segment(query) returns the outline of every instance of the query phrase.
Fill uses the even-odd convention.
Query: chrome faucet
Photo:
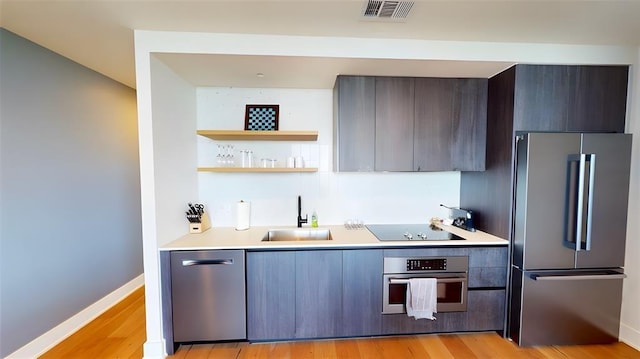
[[[298,203],[297,207],[298,211],[297,222],[297,227],[300,228],[302,227],[302,224],[304,224],[308,222],[308,215],[306,214],[304,219],[302,218],[301,213],[301,196],[298,196]]]

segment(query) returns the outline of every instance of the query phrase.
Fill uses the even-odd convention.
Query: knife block
[[[202,233],[210,228],[211,228],[211,224],[210,219],[207,213],[206,212],[202,214],[200,223],[189,223],[189,233],[194,234]]]

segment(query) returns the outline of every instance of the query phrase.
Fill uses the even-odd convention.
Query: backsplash
[[[333,145],[333,95],[331,90],[222,88],[207,87],[197,89],[198,113],[198,129],[215,129],[242,130],[244,125],[244,110],[246,104],[280,104],[279,130],[318,130],[318,142],[232,141],[214,141],[198,136],[198,166],[216,166],[217,144],[233,144],[238,158],[238,151],[248,149],[253,151],[255,165],[260,165],[261,158],[276,158],[278,166],[284,167],[287,156],[304,156],[306,167],[318,167],[318,172],[310,173],[199,173],[198,178],[200,201],[206,204],[214,226],[235,226],[235,203],[242,200],[251,202],[251,226],[296,225],[297,195],[302,196],[303,215],[317,211],[320,225],[341,224],[348,218],[357,218],[369,223],[395,223],[426,222],[431,216],[445,216],[449,213],[438,204],[455,205],[459,203],[460,174],[456,172],[410,173],[337,173],[332,171]]]

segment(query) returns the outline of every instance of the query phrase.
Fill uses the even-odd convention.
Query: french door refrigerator
[[[515,205],[512,239],[512,258],[507,336],[522,346],[610,343],[618,340],[623,281],[631,149],[631,134],[533,133],[518,133],[516,138]]]

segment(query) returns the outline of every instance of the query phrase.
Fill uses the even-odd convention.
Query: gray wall
[[[0,357],[6,356],[131,280],[142,274],[142,251],[136,105],[135,91],[16,35],[0,28],[0,318]]]

